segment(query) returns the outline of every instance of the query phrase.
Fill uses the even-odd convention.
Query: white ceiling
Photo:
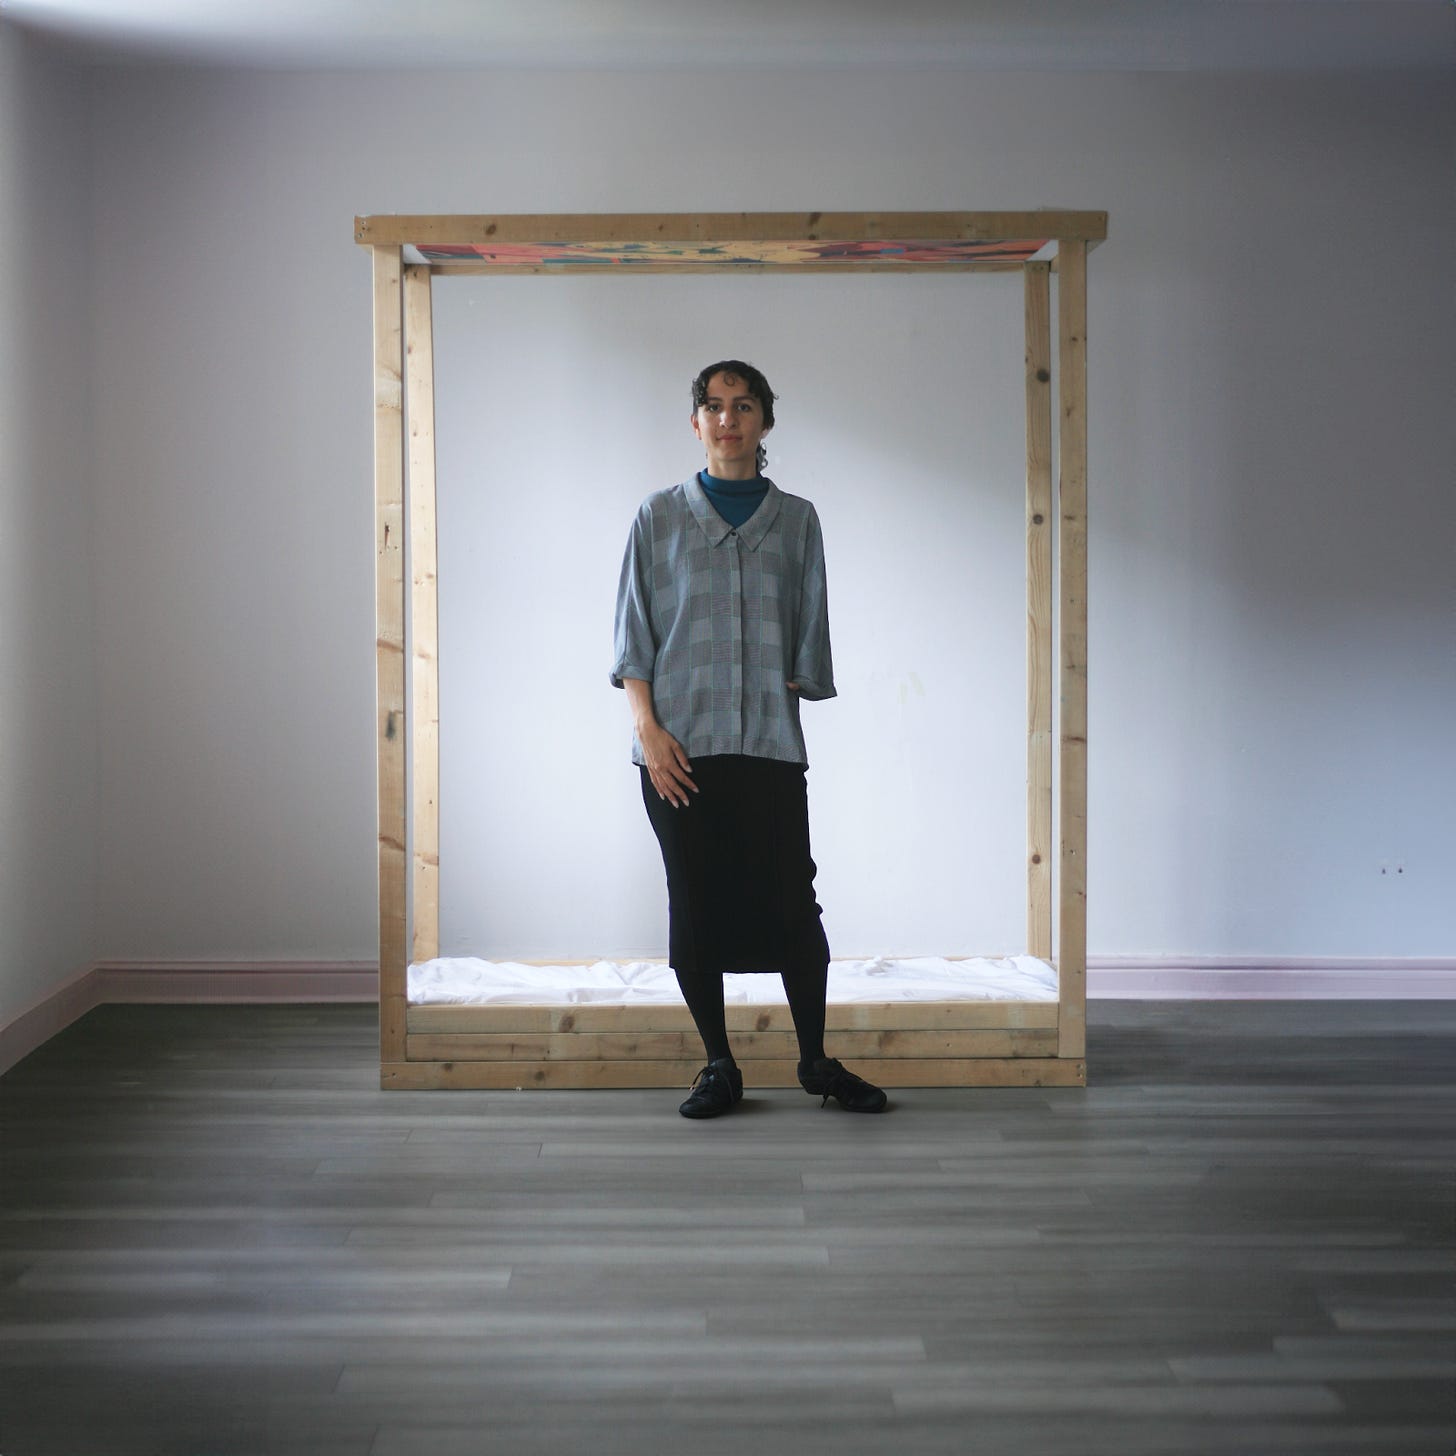
[[[85,60],[123,64],[144,59],[284,68],[512,67],[580,68],[945,66],[981,70],[1318,70],[1360,68],[1456,69],[1456,4],[1451,0],[0,0],[0,18],[73,46]]]

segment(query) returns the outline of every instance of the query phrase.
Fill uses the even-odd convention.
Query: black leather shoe
[[[742,1072],[730,1058],[720,1058],[710,1062],[696,1076],[689,1097],[679,1106],[681,1116],[693,1119],[706,1119],[724,1115],[743,1098]]]
[[[832,1096],[844,1110],[868,1113],[878,1113],[885,1110],[888,1100],[886,1093],[844,1068],[839,1061],[831,1058],[816,1059],[810,1073],[799,1072],[799,1081],[807,1093],[822,1096],[821,1108]]]

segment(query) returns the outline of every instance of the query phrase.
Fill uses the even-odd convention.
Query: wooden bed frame
[[[355,241],[371,250],[373,273],[381,1082],[386,1089],[641,1087],[687,1085],[703,1058],[686,1006],[408,1006],[407,966],[438,955],[438,700],[432,279],[456,274],[709,272],[1016,271],[1023,276],[1025,302],[1028,835],[1027,953],[1055,964],[1060,987],[1056,1002],[954,1002],[828,1006],[831,1051],[857,1064],[881,1086],[1085,1084],[1086,839],[1086,258],[1106,233],[1106,213],[1040,210],[1028,212],[442,216],[387,215],[355,218]],[[797,1046],[786,1006],[729,1007],[728,1023],[748,1086],[796,1086]],[[1053,499],[1051,274],[1057,274],[1056,403],[1060,479]],[[1053,857],[1053,678],[1058,690],[1057,854]]]

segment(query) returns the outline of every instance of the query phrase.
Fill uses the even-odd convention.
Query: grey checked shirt
[[[613,686],[630,677],[651,682],[657,721],[683,745],[688,755],[739,754],[807,764],[798,700],[835,697],[829,633],[824,555],[819,521],[812,503],[769,485],[767,495],[745,525],[735,529],[719,516],[695,477],[649,497],[638,510],[625,551],[616,606]],[[641,747],[634,734],[632,762],[644,763]],[[799,693],[788,690],[787,681],[799,683]]]

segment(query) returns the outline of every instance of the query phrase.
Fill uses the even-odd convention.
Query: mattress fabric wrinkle
[[[412,1005],[619,1005],[680,1004],[682,999],[672,969],[661,961],[596,961],[588,965],[542,965],[448,956],[408,967],[408,1002]],[[1045,961],[1027,955],[993,958],[887,957],[831,961],[827,1000],[833,1004],[960,1000],[1057,1000],[1057,971]],[[725,1004],[786,1004],[781,978],[777,974],[728,972],[724,976]]]

